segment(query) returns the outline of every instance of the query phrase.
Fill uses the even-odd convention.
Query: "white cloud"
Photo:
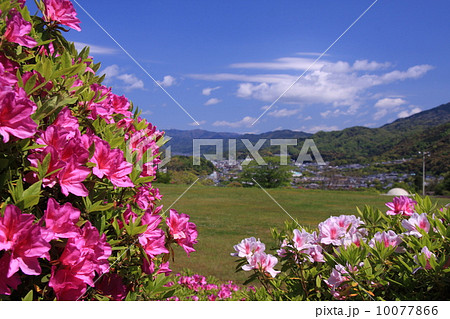
[[[415,107],[410,110],[405,110],[399,113],[398,116],[400,118],[408,117],[418,113],[422,111],[422,109],[418,107]]]
[[[116,85],[126,91],[130,91],[136,89],[144,89],[144,82],[138,78],[133,74],[123,73],[121,69],[118,65],[114,64],[107,67],[100,74],[106,74],[105,83],[110,83],[116,80],[120,80],[122,85]]]
[[[399,98],[385,98],[378,100],[375,105],[375,107],[377,111],[374,115],[374,120],[378,120],[382,118],[388,114],[398,111],[400,106],[406,103],[405,99]]]
[[[117,76],[119,73],[119,69],[118,65],[114,65],[116,64],[109,66],[104,69],[101,73],[102,74],[106,74],[107,79],[108,78],[111,78]]]
[[[131,74],[120,74],[122,75],[118,75],[117,78],[123,81],[123,82],[128,85],[125,88],[125,90],[129,91],[135,89],[142,89],[144,88],[144,84],[142,80],[138,79],[135,75]]]
[[[378,100],[375,105],[375,107],[380,108],[390,108],[399,106],[405,104],[406,102],[404,99],[400,98],[384,98],[379,100]]]
[[[206,106],[217,104],[221,102],[223,100],[221,100],[217,98],[211,98],[203,104]]]
[[[206,121],[202,120],[204,121],[200,121],[194,122],[189,123],[190,126],[197,126],[206,124]]]
[[[333,62],[324,60],[318,62],[302,77],[293,85],[301,73],[309,67],[314,60],[310,58],[300,57],[285,57],[269,62],[259,62],[239,63],[231,64],[232,68],[272,70],[281,70],[286,73],[241,74],[237,73],[200,74],[190,74],[189,77],[194,79],[212,81],[238,81],[236,96],[241,98],[258,100],[271,103],[276,100],[290,87],[288,91],[281,97],[280,102],[300,105],[321,104],[326,104],[334,108],[340,107],[340,111],[334,115],[347,114],[356,114],[358,108],[371,98],[369,90],[377,86],[386,85],[398,81],[420,78],[434,67],[427,65],[418,65],[410,67],[406,71],[398,70],[384,70],[393,66],[388,62],[381,63],[376,61],[358,60],[351,63],[344,61]]]
[[[206,96],[209,96],[210,95],[212,91],[217,90],[221,88],[220,86],[216,86],[218,87],[211,88],[207,87],[209,88],[205,88],[202,90],[202,94]]]
[[[312,117],[311,116],[307,116],[307,117],[302,120],[308,121],[306,120],[312,120]]]
[[[162,81],[157,81],[158,84],[163,87],[169,87],[175,84],[176,82],[176,78],[175,78],[170,75],[165,75],[167,76],[164,76]]]
[[[270,116],[279,118],[280,117],[286,117],[291,116],[296,114],[301,110],[299,109],[294,109],[288,110],[290,109],[283,108],[283,109],[271,111],[272,112],[268,112],[269,117]]]
[[[368,60],[358,60],[356,61],[355,61],[352,67],[354,70],[363,71],[373,71],[390,67],[392,65],[389,62],[381,63],[374,61],[369,62]]]
[[[252,117],[248,116],[247,116],[242,119],[242,120],[234,122],[222,121],[217,121],[213,123],[213,126],[226,126],[234,128],[243,127],[250,127],[251,125],[256,119]]]
[[[102,55],[100,54],[107,55],[116,54],[120,51],[114,48],[105,47],[81,42],[74,42],[75,48],[80,52],[84,47],[89,46],[90,50],[89,49],[90,54],[97,54]]]
[[[303,128],[304,131],[308,133],[315,133],[321,131],[334,131],[340,129],[336,126],[318,125],[307,128]]]

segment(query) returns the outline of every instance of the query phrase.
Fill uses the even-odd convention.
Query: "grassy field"
[[[283,210],[299,221],[300,225],[315,225],[332,215],[349,214],[356,214],[356,206],[363,208],[365,204],[378,208],[383,211],[387,210],[384,203],[390,201],[389,197],[370,192],[331,191],[291,189],[271,189],[266,191],[284,208],[282,209],[262,190],[258,188],[237,188],[194,186],[176,201],[181,194],[187,189],[188,185],[176,185],[158,184],[163,198],[164,210],[177,201],[172,207],[181,213],[185,213],[191,215],[191,221],[197,225],[199,234],[198,243],[195,247],[197,251],[188,258],[182,249],[178,247],[175,252],[175,260],[172,264],[173,271],[180,271],[184,268],[190,268],[193,272],[205,275],[212,275],[222,280],[231,280],[241,283],[245,280],[246,276],[243,272],[235,273],[235,258],[230,256],[234,246],[244,238],[253,236],[262,240],[266,245],[266,250],[273,248],[275,244],[270,235],[270,229],[274,227],[279,229],[283,227],[285,220],[292,220]],[[439,199],[441,203],[446,204],[449,200]]]

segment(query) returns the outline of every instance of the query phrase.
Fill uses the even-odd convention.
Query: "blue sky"
[[[449,2],[442,0],[429,1],[409,0],[380,0],[319,60],[311,67],[313,63],[375,0],[241,1],[136,1],[76,0],[166,91],[165,92],[73,1],[81,22],[82,32],[70,31],[67,38],[81,45],[90,45],[96,62],[102,62],[101,71],[107,74],[106,83],[116,94],[125,95],[143,110],[143,116],[161,129],[192,129],[199,128],[214,131],[247,132],[259,133],[279,129],[310,131],[341,129],[357,125],[377,127],[396,119],[449,102],[450,46]],[[297,83],[280,98],[281,94],[309,68]],[[184,113],[179,104],[190,114]],[[265,112],[264,116],[254,123]]]

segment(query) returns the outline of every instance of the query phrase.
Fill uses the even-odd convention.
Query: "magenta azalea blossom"
[[[51,239],[58,238],[68,238],[76,236],[80,233],[80,229],[75,225],[79,220],[80,215],[80,211],[72,206],[69,202],[63,205],[59,205],[53,198],[49,198],[47,205],[47,209],[44,213],[44,218],[46,226],[50,233]]]
[[[394,197],[392,202],[386,203],[385,205],[389,208],[391,209],[386,212],[387,215],[398,215],[411,216],[414,212],[414,205],[418,203],[406,196],[400,196],[398,197]]]
[[[63,268],[57,269],[54,265],[52,268],[50,281],[49,282],[49,286],[52,287],[56,295],[57,300],[64,301],[76,301],[86,292],[87,288],[86,283],[81,279],[76,276],[76,273],[72,272],[70,268]]]
[[[244,257],[248,259],[249,258],[253,255],[257,253],[260,253],[265,251],[265,244],[253,237],[243,239],[240,243],[234,246],[236,253],[231,253],[231,256],[241,257],[242,258]]]
[[[256,270],[260,271],[264,273],[268,273],[274,278],[281,271],[277,271],[272,268],[279,262],[275,256],[261,252],[262,253],[257,253],[251,256],[249,260],[249,264],[243,266],[242,269],[245,271]]]
[[[37,275],[41,273],[41,268],[38,259],[43,258],[50,259],[48,252],[50,249],[50,245],[43,237],[43,233],[40,226],[33,223],[35,218],[33,215],[21,213],[20,209],[13,205],[8,205],[5,210],[4,216],[0,218],[0,251],[5,250],[10,256],[9,268],[7,277],[11,277],[20,269],[24,273],[28,275]]]
[[[67,26],[74,29],[74,30],[81,31],[79,24],[81,23],[77,17],[76,19],[77,14],[72,4],[69,0],[44,0],[45,7],[44,14],[46,21],[55,21],[59,23]]]
[[[11,293],[11,288],[13,289],[17,289],[17,287],[21,282],[20,277],[18,273],[16,273],[9,277],[7,276],[8,274],[11,256],[8,254],[4,254],[0,259],[0,295],[10,295]]]
[[[90,222],[86,222],[78,235],[74,237],[69,238],[62,254],[58,260],[60,266],[52,268],[52,275],[50,279],[49,286],[53,288],[57,296],[57,300],[76,300],[82,296],[86,290],[86,284],[94,287],[94,278],[96,274],[101,275],[109,271],[109,264],[108,259],[112,252],[111,247],[106,241],[106,234],[100,235],[97,229],[92,226]]]
[[[173,238],[185,251],[188,255],[195,250],[192,246],[197,243],[197,239],[198,233],[196,229],[196,225],[188,220],[191,218],[186,214],[179,214],[175,209],[170,209],[170,214],[166,221],[169,228],[170,233]]]
[[[85,186],[82,183],[89,175],[92,171],[88,168],[80,165],[73,159],[68,162],[66,166],[58,173],[58,177],[59,183],[61,187],[61,191],[66,197],[70,193],[79,196],[85,197],[89,195],[89,193]]]
[[[6,23],[7,27],[5,32],[3,36],[7,41],[16,43],[21,45],[27,47],[31,48],[37,45],[37,42],[31,37],[26,34],[30,33],[32,26],[30,22],[24,20],[20,12],[13,8],[10,12],[9,17]]]
[[[430,224],[428,220],[427,215],[426,213],[421,214],[413,213],[409,219],[407,220],[402,220],[402,223],[401,223],[404,228],[408,230],[409,231],[404,234],[411,235],[412,235],[420,238],[423,235],[419,232],[419,228],[426,232],[428,232],[430,228]]]
[[[122,278],[118,274],[114,273],[108,273],[103,276],[96,284],[95,288],[103,295],[111,296],[111,300],[119,301],[124,299],[128,293],[128,288],[123,282]]]
[[[31,115],[37,107],[33,102],[26,98],[21,96],[15,92],[10,90],[5,90],[5,88],[1,88],[0,97],[0,134],[3,138],[3,142],[6,143],[9,141],[11,135],[21,139],[30,138],[36,133],[37,124],[31,119]]]

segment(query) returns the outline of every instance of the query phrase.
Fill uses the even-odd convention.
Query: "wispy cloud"
[[[221,100],[217,98],[209,98],[211,99],[207,99],[209,100],[205,102],[204,105],[207,106],[214,105],[219,103],[223,100]]]
[[[418,107],[410,106],[413,107],[409,110],[405,110],[401,112],[398,114],[398,118],[403,118],[411,116],[418,113],[422,111],[422,109]]]
[[[162,81],[157,81],[157,83],[163,87],[169,87],[175,84],[176,84],[176,78],[170,75],[165,75],[167,76],[164,76]]]
[[[248,116],[247,116],[240,120],[235,122],[223,121],[217,121],[212,124],[214,126],[223,126],[235,128],[244,127],[250,127],[253,122],[254,122],[255,118]]]
[[[388,114],[399,111],[399,107],[407,103],[407,101],[401,98],[385,98],[378,100],[374,105],[377,110],[375,114],[374,115],[374,120],[378,120],[382,118]]]
[[[334,131],[340,129],[336,126],[320,125],[315,125],[317,126],[308,127],[310,128],[303,127],[302,130],[308,133],[316,133],[320,131]]]
[[[138,78],[133,74],[124,73],[118,65],[114,64],[107,67],[100,73],[106,75],[105,79],[106,83],[110,83],[119,80],[120,84],[116,86],[123,89],[126,91],[130,91],[136,89],[144,89],[144,82]]]
[[[81,51],[84,47],[88,46],[90,49],[90,54],[107,55],[109,55],[118,54],[120,51],[114,48],[105,47],[81,42],[74,42],[75,47],[77,51]]]
[[[268,115],[274,117],[278,118],[283,117],[288,117],[296,114],[300,112],[300,109],[289,109],[291,110],[284,108],[281,109],[272,111],[268,113]]]
[[[325,59],[316,63],[305,76],[304,76],[283,95],[280,102],[302,106],[322,104],[325,112],[331,108],[330,112],[323,115],[335,115],[356,114],[361,105],[366,103],[372,99],[373,94],[370,90],[376,87],[410,79],[418,79],[434,68],[430,65],[424,64],[410,67],[405,70],[392,70],[393,66],[390,62],[381,62],[365,60],[356,60],[352,62],[342,61],[332,62]],[[235,69],[260,70],[264,72],[256,74],[228,73],[204,74],[189,74],[188,77],[195,79],[209,81],[234,81],[238,83],[235,95],[240,98],[257,100],[265,102],[273,102],[289,87],[297,80],[299,72],[308,68],[315,60],[307,57],[284,57],[268,62],[257,62],[235,63],[229,66]],[[268,73],[279,69],[281,73]]]
[[[212,92],[221,88],[220,86],[216,86],[218,87],[209,88],[211,87],[205,88],[202,90],[202,94],[206,96],[209,96]]]

